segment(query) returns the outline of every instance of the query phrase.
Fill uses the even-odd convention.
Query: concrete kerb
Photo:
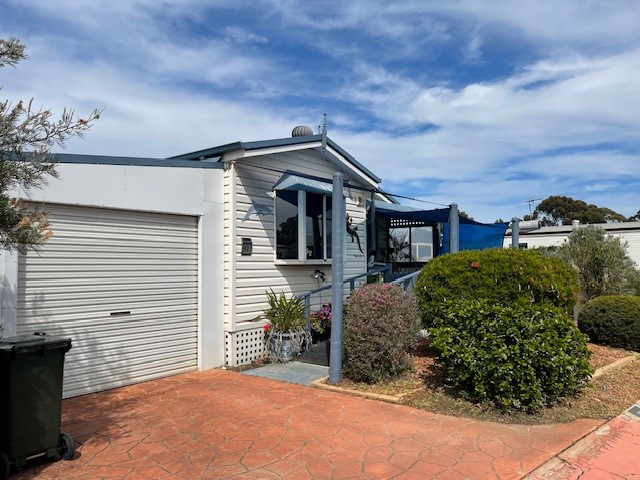
[[[612,363],[602,367],[596,370],[591,378],[597,378],[607,372],[611,370],[619,368],[639,358],[640,358],[640,353],[633,353],[633,354],[618,360]]]
[[[390,403],[401,404],[404,398],[418,391],[422,390],[422,388],[415,389],[397,396],[368,392],[331,385],[327,383],[329,377],[324,377],[312,382],[311,386],[322,389],[370,399],[378,400]]]

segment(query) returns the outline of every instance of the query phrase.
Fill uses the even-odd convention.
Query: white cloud
[[[26,41],[32,59],[2,73],[3,94],[15,98],[36,97],[36,101],[59,111],[71,104],[81,115],[98,106],[107,108],[85,140],[69,143],[70,152],[120,155],[167,156],[234,141],[286,137],[294,125],[305,123],[316,129],[323,111],[329,114],[330,136],[383,179],[387,189],[446,204],[454,201],[475,217],[489,221],[527,212],[526,199],[562,193],[632,215],[640,207],[638,198],[640,118],[640,81],[636,71],[640,61],[640,2],[522,1],[479,2],[468,0],[445,2],[408,1],[397,4],[382,1],[326,2],[271,1],[263,4],[244,1],[167,0],[42,2],[22,0],[14,8],[28,8],[37,26],[0,19],[0,27]],[[496,57],[493,47],[512,43],[518,64]],[[619,186],[636,180],[636,190]]]
[[[223,29],[226,34],[228,39],[234,42],[243,44],[248,43],[262,43],[260,44],[268,43],[268,39],[266,37],[250,32],[245,29],[241,27],[235,26],[230,26]]]
[[[482,48],[484,44],[484,40],[482,38],[479,34],[472,35],[472,37],[462,50],[463,58],[463,62],[471,64],[479,64],[483,62],[482,53]]]

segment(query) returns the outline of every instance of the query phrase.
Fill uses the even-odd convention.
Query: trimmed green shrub
[[[442,302],[453,299],[467,300],[484,298],[492,300],[496,303],[528,305],[535,304],[545,304],[558,307],[570,314],[577,299],[578,285],[577,273],[570,265],[558,258],[551,258],[533,250],[503,249],[488,249],[467,251],[436,257],[424,266],[417,280],[414,291],[421,309],[425,326],[430,326]]]
[[[447,379],[467,399],[476,402],[491,402],[503,410],[519,410],[533,412],[562,398],[575,393],[588,384],[592,370],[588,361],[587,337],[580,332],[571,317],[558,308],[544,305],[501,305],[486,299],[449,301],[441,304],[440,316],[434,319],[434,325],[429,331],[431,342],[446,370]]]
[[[615,295],[598,297],[587,302],[581,310],[578,317],[578,328],[589,337],[592,342],[613,347],[625,348],[640,352],[640,296]]]
[[[413,296],[397,285],[387,284],[368,284],[353,292],[345,303],[343,343],[344,350],[343,369],[344,375],[353,380],[371,383],[402,374],[412,369],[412,362],[408,351],[415,347],[420,327],[420,313]]]

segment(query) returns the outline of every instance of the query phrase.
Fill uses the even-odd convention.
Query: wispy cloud
[[[245,29],[241,27],[235,26],[229,26],[224,29],[227,36],[227,39],[234,42],[243,44],[248,43],[257,43],[261,44],[268,43],[268,39],[266,37],[250,32]]]

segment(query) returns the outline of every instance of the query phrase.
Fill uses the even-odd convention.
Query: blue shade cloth
[[[490,248],[502,248],[504,235],[510,223],[485,224],[463,217],[459,217],[459,250],[476,250]],[[386,217],[403,220],[425,222],[433,225],[444,224],[443,243],[440,254],[449,252],[449,208],[445,208],[430,210],[421,210],[407,206],[376,201],[375,206],[376,216]]]
[[[491,248],[503,248],[503,241],[506,230],[509,224],[507,223],[487,224],[483,224],[475,222],[472,224],[462,222],[467,219],[460,218],[459,233],[459,250],[479,250]],[[449,253],[449,224],[445,223],[444,228],[443,245],[440,254]]]

